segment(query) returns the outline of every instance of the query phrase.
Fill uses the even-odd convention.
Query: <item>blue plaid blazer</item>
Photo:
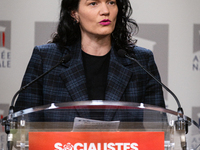
[[[43,73],[49,70],[53,66],[58,63],[61,58],[67,54],[71,55],[71,60],[65,64],[60,65],[40,80],[29,87],[20,94],[16,102],[15,111],[21,110],[26,108],[55,103],[74,101],[84,101],[88,100],[88,97],[86,85],[86,81],[82,59],[80,42],[72,46],[69,46],[61,50],[57,44],[53,43],[35,47],[23,79],[22,86],[25,85]],[[109,69],[107,79],[107,86],[105,96],[105,100],[114,101],[125,101],[148,104],[165,107],[163,96],[162,87],[147,74],[132,60],[118,56],[117,51],[112,46],[111,51]],[[151,51],[137,46],[135,46],[132,51],[132,52],[137,60],[156,77],[160,80],[160,77]],[[66,118],[63,120],[72,120],[77,114],[73,112],[69,113],[65,116],[59,114],[45,117],[50,119],[54,116],[56,117],[53,119]],[[105,115],[105,120],[116,120],[121,117],[124,115],[115,112],[115,116],[109,115],[109,110]],[[88,116],[88,112],[86,111],[78,114],[79,117],[84,117]]]

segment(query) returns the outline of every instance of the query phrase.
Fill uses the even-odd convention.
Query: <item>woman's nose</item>
[[[109,9],[106,3],[103,3],[100,9],[100,15],[109,15],[110,13]]]

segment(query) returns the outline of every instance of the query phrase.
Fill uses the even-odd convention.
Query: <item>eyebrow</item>
[[[86,2],[89,1],[99,1],[97,0],[86,0]]]

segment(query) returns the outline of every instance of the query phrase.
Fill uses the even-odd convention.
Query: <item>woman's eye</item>
[[[110,0],[109,4],[113,5],[117,3],[115,1],[111,1]]]
[[[93,2],[88,5],[95,6],[96,4],[96,2]]]

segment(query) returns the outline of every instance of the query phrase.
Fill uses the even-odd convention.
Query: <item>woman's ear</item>
[[[79,23],[79,17],[77,16],[79,16],[77,11],[76,10],[72,10],[74,11],[71,11],[71,15],[74,19],[75,22]]]

